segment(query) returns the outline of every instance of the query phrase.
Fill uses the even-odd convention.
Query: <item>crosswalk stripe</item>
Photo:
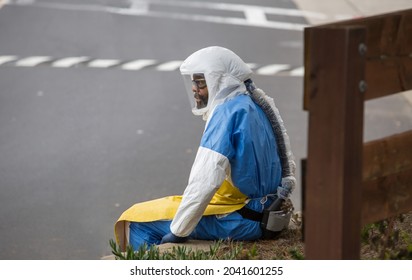
[[[259,68],[256,72],[257,74],[262,75],[274,75],[282,71],[290,69],[290,65],[284,64],[271,64],[273,65],[269,65]]]
[[[244,11],[244,12],[246,19],[248,22],[258,24],[267,24],[267,18],[265,12],[264,13],[263,9],[257,8],[249,8]]]
[[[295,69],[291,71],[290,70],[290,75],[293,76],[303,76],[304,74],[304,67],[299,67]]]
[[[19,58],[16,56],[0,56],[0,65],[3,64],[4,64],[11,61],[17,60]]]
[[[140,59],[129,61],[124,61],[116,59],[93,59],[85,56],[77,57],[68,57],[56,59],[49,56],[38,56],[20,57],[12,55],[4,55],[0,57],[0,65],[27,67],[32,67],[39,66],[40,64],[53,67],[68,68],[77,66],[95,68],[115,68],[125,70],[136,71],[144,69],[154,69],[158,71],[174,71],[178,70],[183,61],[181,60],[160,61],[153,59]],[[304,75],[304,67],[293,67],[287,64],[279,64],[261,65],[254,63],[247,63],[248,66],[254,71],[256,75],[274,76],[278,75],[283,76],[300,77]]]
[[[252,68],[252,70],[257,68],[258,66],[258,64],[254,63],[246,63],[251,70]]]
[[[126,63],[121,66],[121,69],[126,70],[139,70],[145,67],[156,64],[157,62],[156,60],[148,59],[139,59],[141,60],[136,60]]]
[[[21,67],[31,67],[36,66],[42,63],[52,60],[52,58],[48,56],[31,56],[17,61],[15,65]]]
[[[176,60],[174,61],[170,61],[159,65],[155,68],[159,71],[173,71],[178,69],[182,63],[184,61]]]
[[[69,57],[57,60],[52,63],[52,67],[64,68],[68,68],[80,63],[87,61],[90,58],[83,56],[81,57]]]
[[[266,16],[272,14],[286,16],[302,17],[306,16],[319,18],[325,16],[322,14],[291,9],[277,8],[254,5],[245,5],[221,3],[211,3],[195,1],[175,1],[167,0],[163,1],[155,0],[128,0],[130,7],[108,5],[86,4],[75,4],[59,3],[39,2],[32,0],[21,0],[13,2],[13,5],[29,5],[46,8],[76,11],[85,11],[106,12],[116,14],[134,16],[141,16],[179,20],[202,21],[207,22],[245,26],[249,26],[287,30],[303,31],[308,25],[292,23],[285,21],[279,22],[266,19]],[[233,11],[243,13],[244,17],[225,17],[217,15],[216,16],[200,14],[196,14],[191,11],[187,11],[187,8],[191,9],[195,8],[219,11]],[[154,9],[151,9],[152,4],[159,6],[169,6],[181,8],[178,12],[165,12]]]
[[[96,59],[94,60],[89,62],[88,65],[89,67],[100,68],[106,68],[114,66],[119,64],[120,62],[119,60],[111,59]]]

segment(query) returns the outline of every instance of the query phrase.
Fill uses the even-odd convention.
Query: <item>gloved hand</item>
[[[170,232],[164,236],[163,237],[161,241],[161,244],[168,243],[183,243],[187,241],[188,239],[188,237],[179,237]]]
[[[283,199],[286,200],[290,195],[294,189],[296,184],[296,179],[292,176],[287,176],[289,177],[282,178],[281,187],[280,185],[277,189],[277,193],[278,197]]]

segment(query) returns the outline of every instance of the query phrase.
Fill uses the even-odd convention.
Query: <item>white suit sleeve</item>
[[[177,236],[182,237],[188,236],[195,228],[202,216],[207,206],[215,193],[219,188],[226,177],[226,172],[229,166],[229,162],[227,158],[221,154],[207,148],[200,147],[198,151],[190,173],[188,185],[184,192],[182,201],[171,224],[171,232]]]

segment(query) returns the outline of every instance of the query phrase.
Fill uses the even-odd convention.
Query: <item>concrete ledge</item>
[[[210,246],[214,245],[214,241],[202,240],[190,240],[184,243],[169,243],[158,245],[158,246],[160,253],[162,253],[172,249],[174,247],[184,246],[185,247],[192,250],[193,251],[201,250],[205,252],[209,252],[210,250]]]
[[[193,252],[200,251],[209,252],[215,241],[201,240],[190,240],[184,243],[169,243],[158,245],[159,251],[161,253],[171,250],[175,247],[185,247]],[[297,229],[301,228],[302,224],[302,212],[297,210],[292,216],[289,225],[289,229]],[[101,258],[101,260],[115,260],[115,255],[109,255]],[[224,248],[229,245],[221,244],[219,248]]]

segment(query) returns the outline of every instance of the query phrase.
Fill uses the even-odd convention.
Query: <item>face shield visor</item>
[[[206,112],[207,112],[208,108],[208,101],[209,97],[207,85],[205,77],[203,73],[196,73],[192,74],[182,74],[186,91],[188,95],[189,100],[192,110],[193,114],[197,115],[201,115]]]

